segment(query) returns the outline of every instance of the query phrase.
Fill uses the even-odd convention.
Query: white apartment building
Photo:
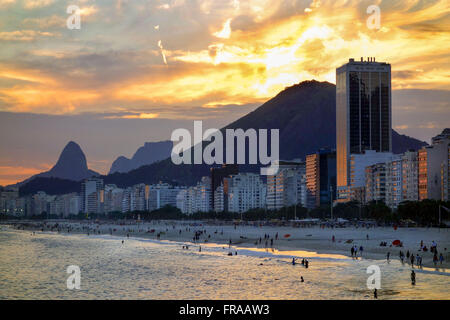
[[[147,210],[147,206],[149,193],[149,186],[144,184],[138,184],[131,187],[130,200],[130,211],[143,211]]]
[[[212,210],[211,195],[211,178],[207,177],[203,177],[199,183],[196,186],[185,189],[180,190],[176,198],[176,205],[183,213],[188,214],[192,214],[198,212],[207,212]]]
[[[48,196],[45,192],[41,191],[38,191],[32,198],[32,215],[39,215],[45,212],[48,212],[48,206],[49,200]]]
[[[264,208],[266,203],[266,187],[261,178],[260,175],[253,173],[240,173],[240,174],[229,176],[231,177],[224,178],[224,189],[226,206],[228,211],[231,212],[243,213],[251,209],[258,208]]]
[[[49,211],[48,213],[52,215],[56,215],[61,217],[66,218],[72,215],[78,215],[81,210],[81,197],[76,193],[67,194],[55,196],[46,196],[49,203]]]
[[[386,202],[386,171],[387,163],[378,163],[366,167],[365,173],[366,177],[365,179],[366,183],[366,202],[377,201],[381,201]]]
[[[392,208],[397,208],[399,204],[403,201],[403,181],[402,160],[399,156],[399,158],[387,163],[386,164],[386,197],[385,201],[386,205]]]
[[[406,151],[402,156],[402,201],[418,201],[418,153],[415,151]]]
[[[214,211],[217,212],[224,212],[225,210],[225,200],[224,187],[222,183],[221,185],[217,187],[214,193]]]
[[[267,176],[267,194],[266,198],[267,204],[267,209],[272,210],[278,210],[284,207],[292,206],[296,204],[300,204],[306,208],[306,175],[305,177],[306,168],[304,162],[293,160],[295,161],[278,161],[279,169],[277,174]]]
[[[104,211],[105,213],[116,212],[121,212],[122,210],[122,202],[123,198],[124,190],[120,188],[113,184],[107,184],[109,185],[105,185],[104,196]]]
[[[174,187],[169,184],[165,183],[161,183],[156,185],[151,185],[149,189],[148,206],[148,210],[151,211],[156,210],[168,205],[175,207],[177,206],[177,196],[181,190],[186,189],[183,187]]]
[[[352,200],[353,201],[361,201],[361,199],[368,198],[360,193],[364,190],[367,192],[366,183],[366,168],[375,164],[391,162],[399,157],[390,152],[377,152],[373,150],[367,150],[360,154],[352,154],[350,157],[350,180],[348,198],[343,198],[343,194],[341,193],[341,198],[339,201],[343,202]]]

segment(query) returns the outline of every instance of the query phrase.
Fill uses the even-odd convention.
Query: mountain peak
[[[56,164],[50,171],[51,172],[56,173],[68,170],[78,171],[80,172],[88,170],[87,161],[85,156],[81,148],[76,142],[70,141],[64,148]]]
[[[326,81],[323,81],[323,82],[312,79],[313,80],[306,80],[288,87],[286,87],[283,91],[279,92],[277,96],[281,96],[290,93],[296,92],[300,90],[310,90],[313,88],[323,88],[328,87],[335,88],[335,85]]]
[[[56,164],[49,171],[40,173],[29,178],[19,183],[16,185],[21,186],[26,184],[37,178],[55,178],[75,181],[79,181],[94,176],[100,176],[97,172],[88,169],[87,160],[80,146],[75,141],[70,141],[65,146],[60,155]]]

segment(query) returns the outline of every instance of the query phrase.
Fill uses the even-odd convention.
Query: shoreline
[[[8,225],[16,229],[38,232],[50,232],[69,234],[104,235],[111,235],[124,238],[130,237],[157,240],[168,240],[182,243],[189,242],[196,246],[208,244],[214,244],[228,247],[230,240],[232,245],[236,247],[261,250],[285,252],[302,251],[324,255],[340,255],[351,258],[350,249],[352,245],[363,246],[362,259],[381,260],[386,260],[387,252],[390,252],[390,260],[399,260],[400,249],[405,255],[408,250],[415,255],[419,254],[423,259],[422,266],[428,268],[446,272],[450,267],[450,229],[412,228],[400,228],[395,230],[391,227],[377,227],[363,228],[359,227],[333,228],[322,228],[318,226],[304,227],[231,225],[223,223],[214,223],[199,221],[175,221],[163,220],[147,222],[125,221],[85,221],[61,220],[59,221],[19,221],[1,222],[0,225]],[[424,252],[419,250],[421,239],[428,248],[433,240],[438,244],[438,252],[443,254],[444,262],[435,266],[432,260],[433,255],[430,251]],[[403,247],[388,246],[396,239],[403,241]],[[385,248],[378,245],[381,241],[389,243]],[[199,233],[198,240],[194,241],[195,230]],[[410,260],[405,258],[405,264],[410,264]],[[362,256],[358,251],[358,260]],[[335,243],[331,240],[335,235]],[[273,238],[273,246],[270,245]]]

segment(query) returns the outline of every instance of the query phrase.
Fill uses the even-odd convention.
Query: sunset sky
[[[397,131],[427,141],[450,124],[450,0],[390,0],[384,1],[318,0],[167,0],[0,0],[0,185],[14,183],[51,167],[66,143],[71,140],[78,142],[86,153],[91,169],[105,173],[118,155],[131,156],[136,149],[147,141],[169,140],[172,129],[192,126],[192,120],[204,120],[209,126],[220,127],[244,115],[288,86],[311,79],[335,83],[335,69],[351,58],[373,57],[392,64],[393,104],[393,125]],[[81,8],[81,30],[69,30],[66,25],[67,7],[73,3]],[[379,5],[381,12],[381,29],[369,29],[366,22],[370,15],[366,9],[371,5]]]

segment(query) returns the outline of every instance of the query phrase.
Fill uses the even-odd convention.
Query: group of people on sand
[[[358,249],[357,245],[353,245],[350,250],[351,252],[351,254],[352,258],[356,258],[357,260],[358,256]],[[360,255],[362,258],[362,256],[364,249],[362,245],[359,248]]]

